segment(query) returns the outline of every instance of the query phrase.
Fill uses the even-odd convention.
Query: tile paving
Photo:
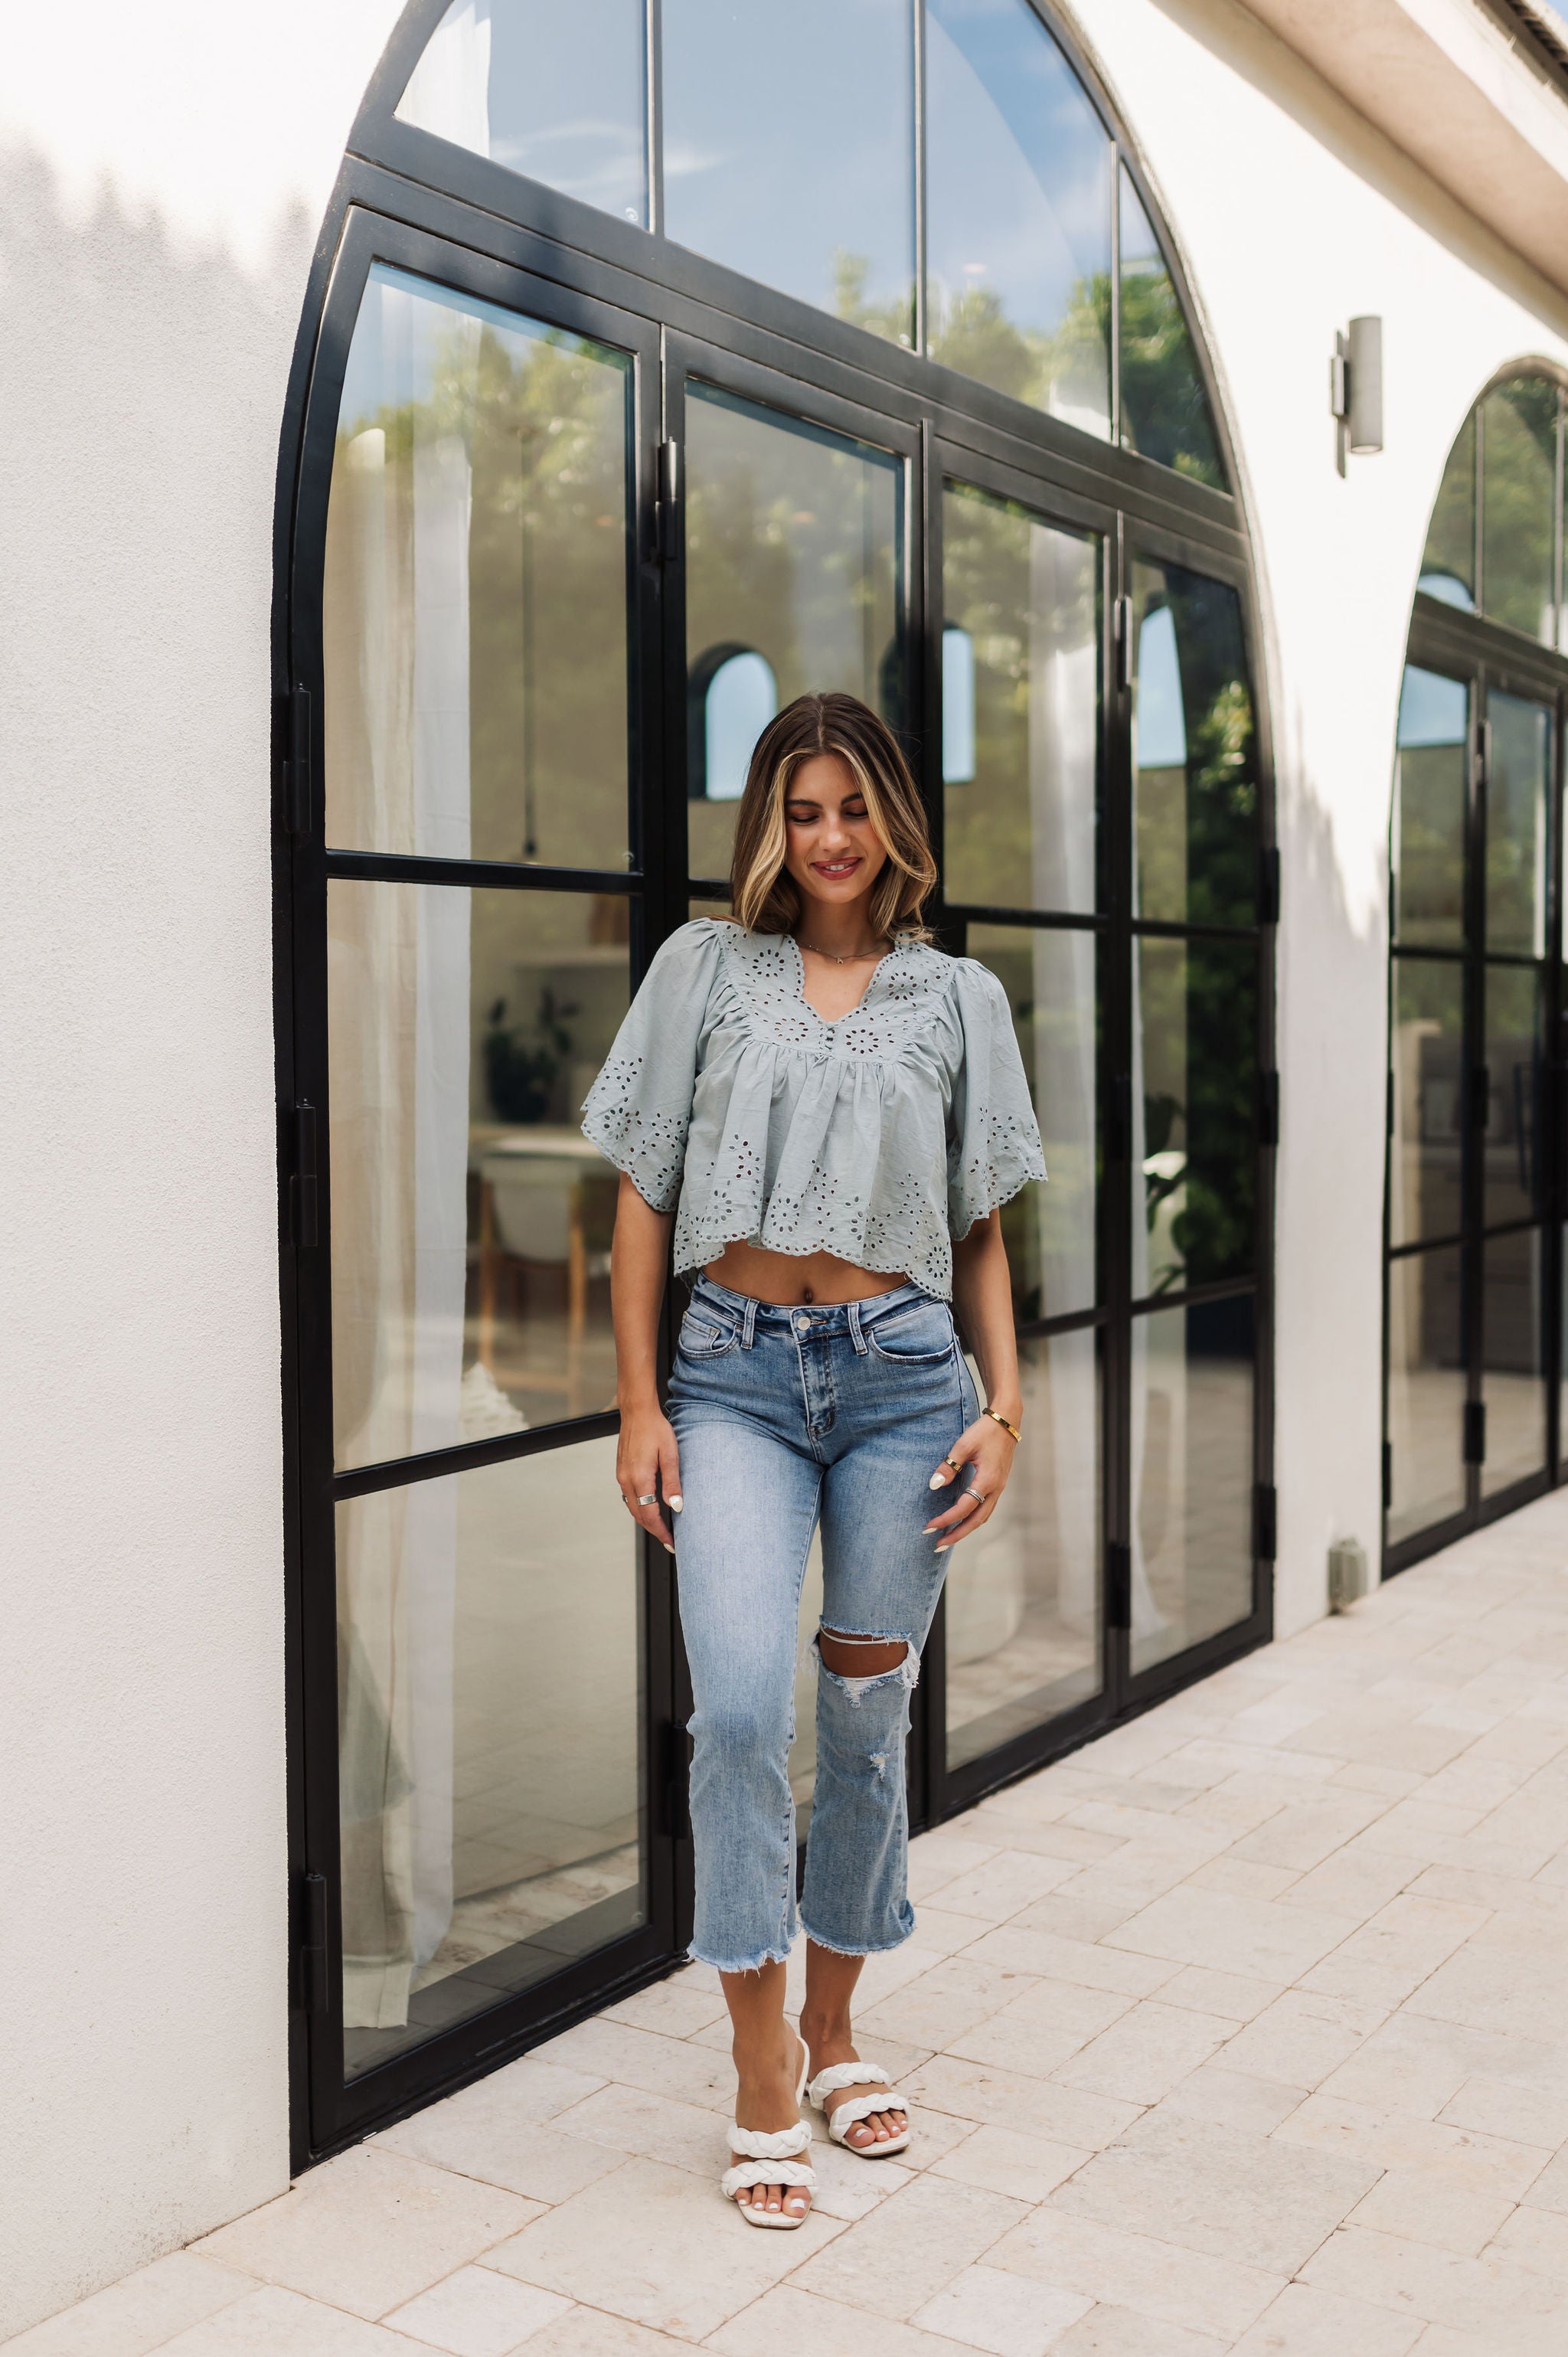
[[[285,2196],[10,2341],[6,2357],[673,2357],[698,2343],[725,2357],[1563,2357],[1568,2321],[1568,1496],[1555,1496],[1460,1544],[1339,1618],[1259,1652],[915,1844],[912,1876],[921,1922],[907,1947],[867,1966],[860,2028],[916,2099],[918,2142],[897,2162],[865,2165],[819,2141],[820,2201],[798,2235],[748,2231],[717,2194],[731,2083],[717,1979],[694,1965],[306,2177]]]

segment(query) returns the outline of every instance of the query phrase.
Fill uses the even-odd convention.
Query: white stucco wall
[[[0,1312],[1,1791],[0,2336],[281,2189],[286,2170],[282,1587],[268,863],[270,533],[281,404],[311,246],[353,112],[398,0],[275,0],[263,11],[192,0],[88,1],[11,24],[0,101],[0,768],[5,807],[0,909],[4,1308]],[[1568,310],[1231,0],[1080,0],[1079,21],[1140,140],[1189,263],[1232,409],[1261,559],[1282,803],[1278,1620],[1288,1631],[1323,1609],[1325,1548],[1342,1531],[1377,1543],[1387,813],[1399,670],[1425,520],[1451,435],[1486,375],[1511,355],[1568,356]],[[1359,310],[1386,319],[1388,451],[1336,476],[1324,382],[1334,330]]]
[[[311,245],[358,101],[395,15],[396,0],[271,0],[263,10],[195,0],[88,1],[9,14],[0,88],[0,755],[4,855],[0,861],[0,2337],[279,2190],[286,2182],[285,1936],[280,1458],[268,830],[271,534],[282,401]]]
[[[1484,382],[1508,360],[1533,354],[1568,362],[1568,299],[1530,271],[1234,0],[1079,0],[1075,17],[1138,140],[1187,262],[1230,409],[1259,565],[1277,769],[1283,881],[1277,1039],[1283,1103],[1277,1215],[1276,1476],[1280,1518],[1275,1627],[1289,1634],[1326,1609],[1326,1547],[1340,1534],[1359,1535],[1376,1564],[1380,1523],[1380,1267],[1386,1070],[1387,845],[1397,703],[1410,608],[1432,504],[1453,436]],[[1336,471],[1326,378],[1335,331],[1363,312],[1384,318],[1385,450]]]

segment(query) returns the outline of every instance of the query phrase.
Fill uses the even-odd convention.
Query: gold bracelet
[[[1010,1436],[1016,1444],[1022,1440],[1021,1429],[1011,1422],[993,1408],[986,1407],[982,1413],[999,1424]]]

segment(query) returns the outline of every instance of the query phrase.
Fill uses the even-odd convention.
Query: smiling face
[[[793,772],[784,803],[786,842],[784,865],[806,900],[846,907],[868,896],[887,858],[870,818],[862,790],[846,760],[833,753],[808,757]]]

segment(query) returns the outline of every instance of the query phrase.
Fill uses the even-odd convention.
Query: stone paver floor
[[[696,2342],[726,2357],[1563,2357],[1568,2326],[1568,1500],[1559,1495],[1412,1569],[1354,1611],[1268,1649],[918,1841],[913,1854],[919,1931],[903,1950],[867,1967],[860,2031],[917,2101],[918,2140],[904,2159],[868,2165],[819,2142],[819,2206],[798,2234],[750,2231],[717,2194],[732,2084],[717,1980],[693,1966],[309,2175],[283,2198],[12,2341],[11,2357],[675,2357]]]

